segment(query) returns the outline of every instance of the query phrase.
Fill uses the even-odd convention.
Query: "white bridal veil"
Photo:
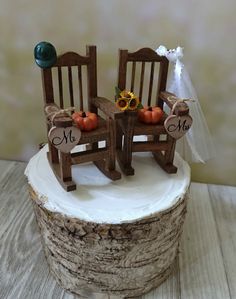
[[[186,161],[191,162],[204,163],[215,155],[214,148],[207,124],[194,88],[188,73],[182,61],[181,60],[183,56],[183,48],[177,47],[176,49],[168,50],[165,46],[161,45],[156,49],[157,55],[164,56],[173,64],[173,68],[170,73],[168,80],[167,87],[167,91],[174,93],[177,97],[186,99],[186,98],[195,100],[193,101],[188,101],[187,103],[189,107],[191,115],[193,119],[193,123],[190,129],[183,138],[177,141],[177,145],[176,149],[182,156]]]

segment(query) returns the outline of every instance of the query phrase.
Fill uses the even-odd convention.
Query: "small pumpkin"
[[[147,124],[155,124],[159,123],[162,118],[164,114],[163,110],[159,107],[154,106],[156,107],[145,107],[139,110],[138,113],[138,117],[139,121],[140,121]]]
[[[82,131],[90,131],[96,129],[98,125],[98,118],[96,114],[91,112],[86,112],[80,111],[72,114],[72,118],[73,120],[77,126]]]

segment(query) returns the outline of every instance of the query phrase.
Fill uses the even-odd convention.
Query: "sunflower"
[[[120,96],[121,98],[125,98],[129,99],[133,97],[134,95],[134,93],[130,91],[124,90],[120,92]]]
[[[128,109],[130,110],[134,110],[137,109],[138,106],[140,102],[138,97],[135,96],[133,97],[129,100],[129,105]]]
[[[118,98],[116,102],[117,107],[121,110],[123,111],[126,110],[133,110],[137,109],[138,106],[140,102],[138,98],[133,92],[125,90],[124,90],[119,93]]]
[[[128,99],[126,98],[121,98],[123,97],[119,98],[118,98],[116,102],[116,106],[122,111],[127,110],[127,109],[129,105]]]

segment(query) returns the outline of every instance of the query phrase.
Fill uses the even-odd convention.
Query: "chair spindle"
[[[72,73],[72,69],[70,65],[68,68],[68,77],[69,85],[70,101],[70,106],[73,107],[74,105],[74,101],[73,88]]]
[[[142,98],[143,88],[144,79],[145,67],[145,62],[142,62],[141,70],[140,83],[139,96],[140,102]]]
[[[132,93],[134,89],[135,74],[136,66],[136,62],[132,62],[132,66],[131,81],[131,88],[130,89]]]
[[[149,86],[148,101],[148,106],[152,105],[151,104],[152,90],[153,86],[153,82],[154,72],[155,62],[152,62],[151,64],[150,77]]]
[[[59,92],[60,108],[62,109],[64,108],[63,95],[63,91],[62,76],[62,72],[61,67],[58,67],[58,80]]]
[[[83,94],[82,79],[82,75],[81,66],[78,66],[78,75],[79,91],[79,97],[80,105],[80,109],[82,112],[84,108],[83,107]]]

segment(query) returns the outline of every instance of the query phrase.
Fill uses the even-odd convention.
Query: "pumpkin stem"
[[[86,117],[86,113],[84,112],[83,111],[81,116],[84,118]]]
[[[148,107],[147,111],[148,109],[148,111],[152,111],[152,107],[150,107],[152,106]]]

